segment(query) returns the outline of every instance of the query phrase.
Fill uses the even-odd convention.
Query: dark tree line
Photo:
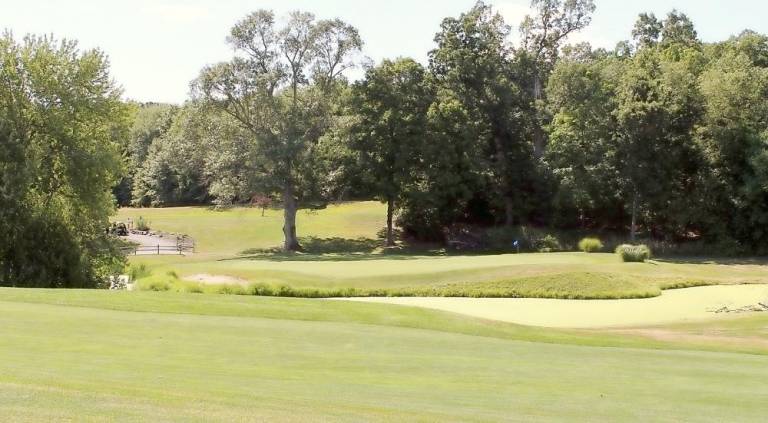
[[[131,137],[124,149],[133,169],[118,190],[121,202],[145,206],[195,202],[225,205],[248,202],[254,194],[276,196],[286,206],[285,249],[299,249],[295,219],[297,208],[339,199],[376,198],[387,204],[387,245],[395,242],[394,225],[416,239],[444,241],[453,226],[484,228],[529,225],[565,230],[604,231],[680,243],[694,241],[718,246],[730,253],[763,253],[768,247],[768,37],[748,31],[719,43],[702,43],[689,17],[674,10],[663,19],[641,13],[629,39],[612,50],[594,49],[586,44],[566,45],[568,35],[587,26],[595,6],[588,0],[534,0],[534,14],[520,23],[520,43],[511,43],[511,29],[491,7],[480,2],[464,14],[442,21],[427,67],[407,58],[389,59],[367,67],[361,81],[351,82],[342,76],[363,44],[354,28],[338,20],[318,21],[308,14],[294,12],[282,26],[267,10],[253,13],[234,26],[228,40],[237,52],[232,61],[207,67],[193,84],[193,98],[182,107],[154,105],[140,107]]]

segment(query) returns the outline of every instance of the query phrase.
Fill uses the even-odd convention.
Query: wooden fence
[[[155,245],[145,245],[127,246],[122,249],[126,255],[169,255],[174,254],[183,255],[187,253],[195,253],[195,244],[194,240],[188,237],[185,237],[177,241],[176,245],[163,245],[159,244]]]
[[[186,253],[194,253],[194,245],[184,245],[180,244],[175,246],[171,245],[158,245],[154,246],[145,245],[127,248],[123,251],[131,255],[148,255],[177,254],[182,255]]]

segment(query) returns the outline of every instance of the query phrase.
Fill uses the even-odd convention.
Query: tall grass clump
[[[136,230],[144,232],[145,231],[150,231],[149,222],[146,220],[141,216],[138,216],[140,217],[136,220],[135,225]]]
[[[151,272],[144,263],[139,264],[131,264],[128,269],[128,276],[131,281],[135,281],[150,276]]]
[[[633,245],[625,244],[617,247],[615,252],[620,258],[623,262],[645,262],[651,258],[651,251],[649,247],[643,244],[639,245]]]
[[[163,292],[169,291],[173,288],[169,282],[161,280],[154,280],[140,286],[140,289],[148,291]]]
[[[601,251],[605,247],[600,239],[592,237],[588,237],[582,239],[578,244],[579,250],[586,253],[592,253]]]

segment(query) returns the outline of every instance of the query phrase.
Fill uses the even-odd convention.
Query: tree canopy
[[[121,93],[110,77],[106,57],[98,50],[79,51],[76,42],[29,36],[20,41],[7,34],[0,38],[0,240],[0,285],[54,287],[92,287],[105,283],[110,275],[122,269],[122,257],[113,241],[104,233],[113,207],[112,187],[123,172],[118,143],[128,135],[130,110],[120,99]]]

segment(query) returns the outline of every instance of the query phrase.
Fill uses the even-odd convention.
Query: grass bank
[[[197,240],[197,254],[189,256],[142,256],[129,258],[133,266],[144,266],[138,286],[142,289],[163,291],[297,297],[433,296],[456,297],[515,297],[585,299],[647,298],[657,296],[665,289],[717,284],[768,283],[768,266],[766,260],[658,260],[647,263],[621,263],[614,254],[557,253],[543,254],[452,255],[438,249],[383,250],[378,235],[384,225],[385,210],[381,204],[374,202],[357,202],[329,206],[325,210],[299,212],[299,234],[303,236],[307,252],[290,254],[270,253],[269,248],[281,243],[282,211],[269,209],[264,217],[258,209],[241,208],[219,211],[198,207],[159,209],[121,209],[117,219],[145,217],[156,229],[189,234]]]

